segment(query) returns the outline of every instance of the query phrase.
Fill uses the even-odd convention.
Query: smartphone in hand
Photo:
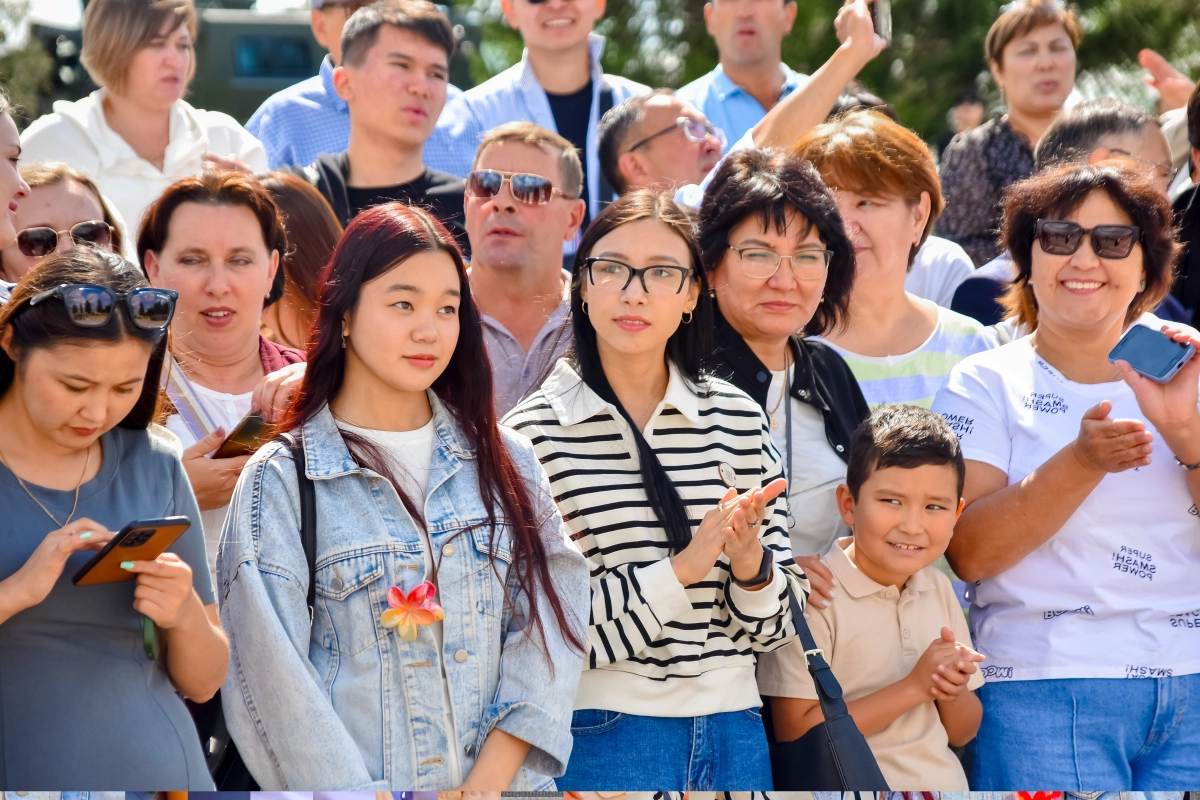
[[[875,24],[875,32],[890,45],[893,37],[892,30],[892,23],[891,4],[890,0],[875,0],[872,9],[872,13]]]
[[[120,568],[120,563],[130,561],[152,561],[164,552],[190,527],[190,520],[182,515],[163,519],[136,521],[125,526],[72,577],[72,584],[84,586],[132,580],[136,579],[136,574]]]
[[[1109,362],[1126,361],[1134,371],[1160,384],[1168,383],[1195,355],[1197,349],[1191,344],[1180,344],[1158,330],[1135,323],[1108,355]]]
[[[271,428],[264,420],[260,412],[251,412],[245,416],[235,429],[217,449],[212,457],[216,459],[229,458],[252,454],[271,438]]]

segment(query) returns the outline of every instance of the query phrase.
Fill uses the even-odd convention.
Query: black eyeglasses
[[[98,220],[91,220],[75,224],[67,231],[57,231],[49,227],[32,227],[19,231],[16,236],[16,242],[19,249],[25,256],[33,258],[42,258],[54,252],[58,247],[60,233],[68,233],[75,244],[90,244],[103,248],[109,247],[112,239],[112,228],[108,223]]]
[[[105,287],[89,284],[64,284],[35,295],[28,303],[32,307],[52,297],[61,297],[68,316],[75,325],[82,327],[99,327],[107,324],[118,301],[123,300],[130,320],[136,327],[147,330],[165,330],[172,320],[178,294],[172,290],[152,288],[139,288],[126,293],[115,293]]]
[[[1142,238],[1139,226],[1121,225],[1101,225],[1087,230],[1075,222],[1052,220],[1037,220],[1035,232],[1043,251],[1048,254],[1057,255],[1071,255],[1078,251],[1085,234],[1091,234],[1092,248],[1096,255],[1103,258],[1122,259],[1130,255],[1134,246]]]
[[[631,152],[641,147],[655,139],[668,134],[677,129],[681,129],[688,140],[692,142],[702,142],[708,136],[713,136],[718,142],[723,150],[727,144],[726,136],[721,129],[709,123],[684,116],[680,116],[675,123],[639,141],[630,147],[627,152]]]
[[[569,200],[574,198],[554,186],[550,180],[542,176],[526,173],[509,173],[493,170],[476,170],[469,173],[465,181],[466,190],[471,196],[484,199],[493,198],[501,192],[505,183],[509,184],[511,193],[516,200],[531,205],[548,204],[556,192]]]
[[[583,261],[587,268],[591,284],[601,289],[623,291],[629,287],[635,277],[639,279],[643,289],[648,295],[667,295],[680,293],[687,279],[691,274],[691,270],[683,267],[660,265],[651,266],[639,269],[623,262],[605,258],[588,258]]]

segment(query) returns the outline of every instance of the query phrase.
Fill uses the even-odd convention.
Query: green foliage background
[[[973,85],[994,104],[999,100],[983,59],[983,40],[1001,5],[1001,0],[893,0],[894,44],[859,75],[868,87],[895,105],[903,122],[931,141],[947,129],[946,112],[957,95]],[[1200,76],[1200,0],[1078,0],[1075,4],[1087,32],[1079,54],[1079,90],[1087,97],[1108,93],[1152,107],[1154,95],[1145,89],[1135,58],[1142,47],[1155,49],[1192,77]],[[716,48],[704,29],[702,0],[609,0],[607,13],[598,30],[609,38],[603,58],[605,70],[654,86],[680,86],[710,70],[717,62]],[[810,74],[838,47],[832,23],[843,0],[799,0],[796,27],[784,43],[784,60],[796,70]],[[521,39],[501,18],[498,0],[470,0],[457,3],[458,9],[483,30],[483,45],[471,55],[473,77],[480,82],[520,59]]]
[[[49,87],[54,66],[54,60],[36,40],[30,39],[19,42],[10,42],[5,32],[18,30],[20,22],[28,12],[27,3],[16,0],[0,0],[0,82],[16,112],[14,118],[22,129],[37,115],[39,106],[39,95]]]

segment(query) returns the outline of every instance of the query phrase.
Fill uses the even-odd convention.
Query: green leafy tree
[[[0,84],[18,113],[15,117],[19,126],[24,127],[37,116],[39,107],[39,96],[49,88],[55,62],[36,38],[30,37],[22,23],[28,12],[28,3],[17,0],[0,0]]]
[[[895,105],[902,121],[931,141],[947,129],[946,112],[960,92],[973,87],[994,104],[1000,101],[983,58],[983,41],[1001,6],[1000,0],[893,0],[894,44],[865,69],[860,77],[869,88]],[[1142,47],[1154,48],[1194,78],[1200,71],[1200,0],[1079,0],[1077,7],[1087,34],[1079,52],[1080,90],[1087,96],[1111,94],[1151,106],[1152,97],[1142,84],[1136,57]],[[609,0],[607,13],[598,30],[608,38],[603,63],[606,70],[650,85],[678,87],[711,70],[717,61],[716,48],[705,29],[701,0]],[[784,41],[784,60],[794,68],[807,74],[820,66],[838,46],[833,23],[842,0],[799,0],[794,32]],[[482,29],[482,46],[472,57],[472,75],[478,82],[518,61],[522,48],[519,35],[503,21],[497,0],[460,1],[457,8]]]

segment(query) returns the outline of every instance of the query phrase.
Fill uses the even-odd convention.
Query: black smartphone
[[[1190,344],[1185,345],[1176,342],[1160,331],[1143,325],[1133,325],[1108,355],[1110,362],[1121,360],[1128,362],[1133,370],[1155,382],[1167,384],[1195,355],[1196,349]]]
[[[217,449],[212,457],[217,459],[234,457],[252,454],[271,438],[271,430],[259,412],[251,412],[241,421],[235,429]]]
[[[893,37],[892,32],[892,23],[891,4],[890,0],[875,0],[872,10],[876,33],[890,45]]]
[[[190,520],[182,516],[132,522],[123,528],[72,577],[72,584],[84,586],[124,581],[135,579],[135,574],[121,568],[120,563],[128,561],[150,561],[156,559],[184,532],[190,527]]]

